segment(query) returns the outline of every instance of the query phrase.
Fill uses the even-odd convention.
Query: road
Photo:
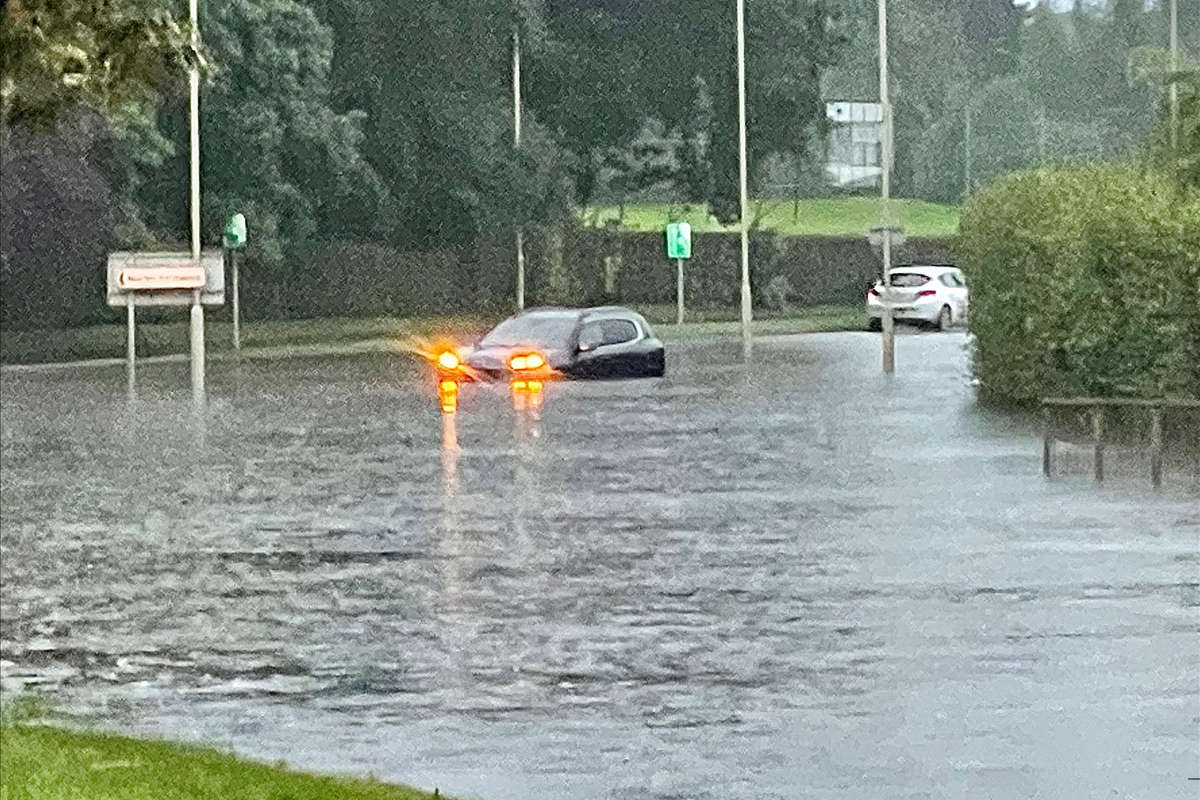
[[[964,334],[901,336],[895,377],[880,374],[877,335],[842,333],[761,339],[748,369],[736,340],[674,344],[664,380],[547,385],[539,407],[516,409],[506,390],[466,386],[457,415],[442,418],[429,384],[410,361],[389,354],[212,364],[204,415],[191,412],[186,363],[143,366],[137,398],[127,398],[121,368],[8,373],[0,385],[3,524],[0,536],[0,663],[5,689],[43,687],[67,707],[127,729],[226,746],[311,769],[365,773],[485,800],[648,798],[1194,798],[1200,793],[1198,743],[1200,505],[1193,476],[1176,472],[1156,494],[1139,464],[1124,471],[1111,453],[1108,484],[1096,488],[1082,467],[1053,482],[1041,478],[1039,433],[1020,419],[980,410],[972,398]]]

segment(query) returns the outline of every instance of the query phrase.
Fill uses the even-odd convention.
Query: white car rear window
[[[917,273],[892,273],[890,277],[892,286],[897,287],[917,287],[929,282],[930,278],[928,276]]]

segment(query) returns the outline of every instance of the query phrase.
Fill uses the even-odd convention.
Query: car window
[[[961,273],[955,272],[957,273],[952,273],[955,279],[957,286],[961,288],[966,288],[965,276]]]
[[[620,319],[613,319],[600,322],[603,334],[602,345],[618,344],[631,341],[637,338],[638,330],[634,323],[628,320]]]
[[[602,326],[600,322],[593,322],[585,324],[581,329],[579,336],[579,347],[584,350],[593,349],[603,343],[604,338],[604,334]]]
[[[961,284],[952,273],[945,273],[939,276],[939,281],[944,285],[948,287],[959,287]]]
[[[930,280],[928,276],[916,273],[892,273],[890,277],[892,286],[899,287],[915,287],[923,285]]]
[[[482,346],[511,346],[530,345],[550,349],[566,347],[576,323],[577,316],[561,314],[539,314],[535,313],[515,317],[503,322],[486,335],[481,341]]]

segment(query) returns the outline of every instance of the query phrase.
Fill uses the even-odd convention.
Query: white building
[[[841,188],[869,188],[879,186],[881,178],[882,144],[883,133],[882,108],[879,103],[863,102],[827,102],[826,107],[829,133],[825,172],[829,185]]]

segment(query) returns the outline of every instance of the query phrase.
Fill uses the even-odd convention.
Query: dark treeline
[[[216,244],[227,215],[242,211],[250,223],[247,275],[262,283],[303,272],[314,242],[366,241],[402,252],[432,252],[469,242],[509,238],[517,225],[560,226],[589,203],[646,197],[707,204],[721,220],[736,218],[737,135],[734,4],[727,1],[491,0],[397,3],[392,0],[212,0],[202,5],[201,28],[210,69],[202,89],[203,227],[206,244]],[[1048,7],[1018,8],[1006,0],[894,0],[889,4],[899,194],[957,202],[968,188],[999,172],[1043,161],[1136,153],[1159,114],[1165,17],[1162,7],[1121,0],[1057,14]],[[170,80],[143,94],[104,95],[104,103],[25,102],[34,90],[6,102],[3,116],[3,325],[74,325],[104,316],[97,286],[103,252],[120,247],[145,248],[187,241],[187,81]],[[877,91],[875,0],[748,0],[747,63],[752,192],[763,195],[786,183],[794,193],[823,194],[824,100],[873,99]],[[17,56],[22,7],[79,26],[82,0],[13,0],[5,9],[5,70],[21,86],[37,86]],[[514,146],[511,74],[514,33],[521,39],[523,102],[522,144]],[[1200,22],[1183,13],[1183,43],[1194,50]],[[115,0],[110,6],[167,7],[157,0]]]

